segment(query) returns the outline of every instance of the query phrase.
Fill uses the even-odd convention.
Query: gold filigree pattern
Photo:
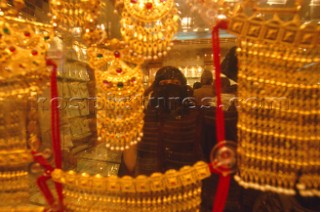
[[[49,76],[49,73],[46,69],[46,60],[45,60],[47,48],[47,43],[50,38],[50,33],[40,34],[37,33],[37,27],[19,20],[19,19],[0,17],[0,47],[1,51],[0,56],[0,70],[1,72],[0,77],[2,80],[19,76],[20,77],[25,77],[32,74],[43,75]]]
[[[48,44],[52,35],[52,27],[47,25],[26,20],[16,17],[24,5],[24,1],[20,0],[12,1],[0,0],[0,105],[1,110],[0,117],[0,138],[1,142],[0,149],[0,182],[1,186],[0,197],[1,201],[0,206],[0,211],[15,211],[24,207],[28,212],[29,185],[28,166],[32,159],[29,147],[35,150],[39,146],[37,122],[38,118],[36,108],[31,108],[31,102],[35,103],[35,98],[49,82],[50,72],[47,68],[46,63],[46,55]]]
[[[140,141],[142,136],[143,118],[143,110],[144,106],[143,101],[143,93],[144,91],[142,81],[143,76],[139,64],[134,64],[132,69],[123,59],[127,57],[122,55],[123,51],[111,51],[98,48],[90,48],[88,52],[90,59],[91,65],[95,70],[97,94],[97,100],[99,105],[97,111],[97,118],[98,140],[106,142],[106,147],[112,150],[122,151],[126,149]]]
[[[267,19],[258,14],[273,11],[262,8],[256,8],[257,13],[249,14],[239,11],[230,19],[229,31],[238,35],[237,54],[239,60],[238,89],[238,96],[246,101],[240,101],[239,108],[238,135],[239,140],[238,151],[238,160],[239,170],[235,178],[243,187],[294,195],[297,189],[302,196],[320,196],[320,190],[320,155],[319,151],[320,137],[318,128],[320,113],[318,98],[320,89],[319,82],[319,68],[320,54],[317,37],[319,33],[319,29],[314,22],[303,23],[295,13],[299,10],[298,3],[295,8],[276,9],[272,19]],[[284,21],[277,16],[282,13],[292,13],[292,20]]]
[[[53,181],[64,184],[64,192],[65,198],[64,203],[66,208],[70,210],[87,211],[87,210],[122,211],[130,210],[131,211],[141,211],[141,209],[146,209],[158,211],[198,211],[201,201],[200,195],[201,193],[201,181],[211,175],[208,165],[204,162],[197,162],[193,167],[187,166],[182,168],[178,171],[170,170],[163,174],[159,173],[155,173],[148,177],[143,175],[133,178],[127,176],[120,178],[115,176],[105,177],[100,175],[90,176],[86,173],[78,174],[72,171],[66,172],[56,169],[52,174]],[[81,202],[75,200],[81,199]]]
[[[97,23],[101,13],[101,9],[105,6],[104,2],[100,0],[51,0],[50,4],[52,20],[52,25],[56,28],[65,33],[65,37],[69,37],[71,32],[76,36],[81,36],[84,43],[89,46],[101,42],[103,42],[107,35],[106,34],[105,30],[101,29],[97,27]]]
[[[175,4],[174,0],[124,0],[124,6],[130,13],[135,20],[138,20],[142,22],[145,22],[147,17],[147,21],[156,21],[163,18],[165,16],[171,11]]]
[[[144,59],[156,59],[167,54],[173,44],[171,42],[178,29],[178,25],[179,21],[178,11],[174,3],[170,4],[169,1],[167,3],[155,4],[156,8],[149,9],[146,7],[141,8],[137,6],[140,10],[146,12],[140,12],[138,16],[136,10],[131,10],[131,5],[136,3],[125,4],[121,16],[122,16],[120,21],[121,27],[121,33],[125,42],[126,42],[135,55]],[[145,3],[145,4],[149,3],[153,5],[154,4],[150,2]],[[170,12],[163,12],[168,11]]]

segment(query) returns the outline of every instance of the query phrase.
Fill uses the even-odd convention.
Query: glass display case
[[[186,78],[187,80],[187,84],[192,87],[195,82],[200,82],[200,78],[203,70],[209,70],[214,72],[213,61],[213,56],[211,44],[211,39],[190,39],[192,36],[189,37],[190,40],[174,40],[175,45],[172,48],[172,49],[165,58],[155,61],[150,62],[146,64],[146,74],[149,79],[149,83],[150,85],[153,81],[156,73],[158,69],[164,66],[170,65],[179,68]],[[223,31],[221,34],[221,61],[223,60],[225,55],[229,49],[235,46],[235,38],[227,33]]]

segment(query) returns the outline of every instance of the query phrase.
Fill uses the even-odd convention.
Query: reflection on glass
[[[311,6],[320,6],[320,0],[311,0],[310,5]]]
[[[267,3],[268,4],[272,4],[270,5],[275,4],[286,4],[287,0],[268,0]]]

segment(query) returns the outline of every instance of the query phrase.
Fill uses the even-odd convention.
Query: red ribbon
[[[210,163],[208,163],[209,169],[211,174],[221,174],[221,172],[219,172],[215,166],[217,164],[213,164],[212,162]]]
[[[58,100],[58,96],[57,75],[57,66],[55,62],[51,60],[47,60],[47,66],[51,66],[52,68],[51,81],[51,124],[52,140],[53,154],[54,152],[55,167],[61,170],[62,164],[61,141],[60,136],[60,126]],[[55,183],[56,190],[58,195],[59,202],[62,204],[63,200],[62,189],[62,184],[59,183]]]
[[[46,183],[50,178],[51,180],[51,173],[53,170],[53,168],[42,155],[34,151],[30,152],[32,153],[34,161],[35,161],[41,165],[44,169],[44,174],[37,179],[37,184],[40,190],[44,196],[49,206],[53,207],[54,205],[54,198],[47,184]]]
[[[215,76],[215,85],[217,102],[216,113],[216,126],[217,142],[219,143],[225,140],[225,132],[223,107],[222,103],[221,92],[222,94],[221,87],[221,77],[220,54],[220,48],[219,29],[227,29],[227,22],[222,20],[223,21],[219,21],[217,25],[213,27],[212,34],[212,46],[214,58]],[[218,187],[213,201],[213,205],[212,212],[223,212],[226,202],[228,195],[229,188],[230,184],[230,175],[226,176],[220,175],[219,178]]]

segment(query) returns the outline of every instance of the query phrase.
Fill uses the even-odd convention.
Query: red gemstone
[[[137,3],[137,0],[131,0],[131,3],[135,3],[133,4]]]
[[[31,33],[30,32],[25,32],[24,34],[26,37],[30,37],[31,35]]]
[[[146,9],[150,10],[151,8],[152,10],[153,4],[151,2],[147,2],[145,5]]]
[[[33,56],[39,55],[37,54],[39,53],[35,50],[34,50],[31,52]]]
[[[116,71],[118,74],[122,73],[122,68],[117,68]]]
[[[16,51],[15,47],[10,47],[9,49],[12,53]]]
[[[160,0],[160,2],[165,2],[167,0]]]
[[[105,81],[104,79],[103,84],[108,87],[112,87],[112,86],[111,82],[110,82],[106,80]]]
[[[120,58],[120,54],[121,55],[119,51],[115,51],[114,54],[114,55],[116,58]]]

